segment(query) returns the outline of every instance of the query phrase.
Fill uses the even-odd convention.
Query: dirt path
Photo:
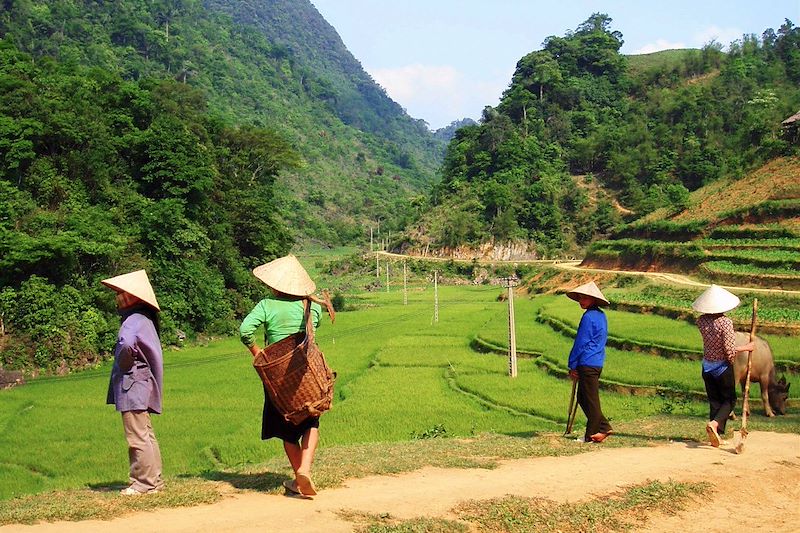
[[[674,516],[654,516],[638,531],[663,532],[703,531],[709,533],[739,530],[778,531],[796,531],[800,517],[800,435],[754,432],[749,435],[744,454],[735,455],[731,444],[717,449],[691,442],[675,442],[648,448],[611,448],[589,444],[591,452],[571,457],[550,457],[505,461],[496,470],[426,468],[415,472],[394,476],[378,476],[348,481],[344,487],[324,491],[311,501],[282,496],[248,493],[233,495],[216,504],[188,508],[168,509],[132,514],[110,521],[59,522],[32,526],[0,526],[0,533],[95,532],[117,531],[204,532],[278,531],[287,532],[344,532],[353,530],[353,525],[336,515],[339,510],[386,513],[398,518],[427,517],[453,517],[448,513],[457,503],[471,499],[486,499],[511,494],[532,497],[544,497],[561,502],[573,502],[609,494],[623,487],[652,480],[709,481],[716,487],[707,503],[695,502]],[[707,520],[709,507],[716,510],[713,522]]]
[[[476,260],[480,264],[496,264],[503,263],[526,264],[548,264],[559,269],[572,271],[635,275],[679,285],[706,288],[711,284],[697,281],[685,275],[673,273],[650,271],[637,271],[584,267],[580,266],[582,260],[547,260],[515,260],[511,261],[495,260]],[[728,285],[719,285],[725,289],[764,293],[795,295],[800,295],[800,290],[773,289],[765,288]],[[427,261],[441,261],[472,262],[472,260],[398,254],[379,250],[376,254],[397,259],[423,259]]]

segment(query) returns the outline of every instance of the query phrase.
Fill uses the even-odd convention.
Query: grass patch
[[[563,533],[582,533],[606,531],[629,531],[647,522],[649,516],[658,513],[671,515],[682,509],[698,495],[709,492],[710,483],[651,482],[633,486],[618,492],[585,502],[560,504],[545,498],[527,498],[519,496],[508,496],[486,500],[471,500],[458,505],[453,511],[460,521],[435,518],[418,517],[404,520],[395,518],[389,513],[375,514],[344,510],[338,513],[340,517],[355,524],[355,530],[364,533],[401,533],[428,532],[451,533],[473,531],[514,533],[519,532],[556,531]]]
[[[703,388],[698,362],[678,359],[668,359],[647,354],[607,348],[606,352],[607,356],[601,381],[625,385],[651,387],[667,385],[685,392],[701,392]],[[555,331],[548,326],[535,322],[534,318],[541,308],[547,308],[557,300],[565,300],[576,308],[571,312],[580,313],[581,311],[575,303],[562,296],[541,296],[531,300],[523,300],[515,301],[518,319],[517,326],[517,345],[520,349],[542,353],[541,359],[566,373],[569,352],[573,343],[573,339]],[[507,329],[505,316],[500,312],[479,331],[482,338],[501,346],[507,346]],[[579,314],[576,314],[575,325],[579,319]]]
[[[605,309],[609,327],[609,339],[615,339],[619,342],[634,341],[641,344],[644,352],[648,346],[669,348],[677,352],[681,351],[692,354],[699,354],[698,358],[702,357],[702,339],[697,327],[686,322],[653,315],[637,314],[620,311]],[[569,325],[573,331],[576,331],[583,312],[573,301],[566,298],[554,298],[542,306],[542,314],[556,319]]]
[[[169,481],[168,488],[164,492],[136,497],[121,497],[117,493],[124,485],[99,486],[80,490],[59,491],[43,495],[32,495],[4,501],[0,500],[0,525],[16,523],[29,524],[44,521],[50,522],[55,521],[106,520],[118,517],[127,513],[162,508],[181,507],[214,503],[222,499],[222,493],[218,484],[195,479],[174,479]]]
[[[621,492],[586,502],[559,504],[547,499],[510,496],[488,500],[477,500],[466,502],[455,509],[457,516],[473,525],[480,531],[524,532],[533,531],[559,531],[563,533],[575,532],[624,531],[631,530],[646,520],[645,515],[657,512],[671,514],[683,508],[696,495],[708,491],[710,485],[703,483],[653,482],[631,487]]]
[[[800,276],[798,276],[798,269],[796,266],[776,267],[762,267],[747,263],[736,263],[729,261],[710,261],[702,264],[701,269],[710,274],[731,274],[739,276],[743,280],[753,276],[778,279],[784,278],[788,280],[800,280]]]
[[[395,518],[389,513],[374,514],[349,510],[342,510],[337,513],[341,518],[354,524],[356,533],[465,533],[470,530],[467,525],[456,521],[438,518],[417,518],[404,520]]]

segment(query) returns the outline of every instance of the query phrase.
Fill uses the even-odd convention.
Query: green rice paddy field
[[[321,446],[404,441],[432,437],[464,437],[486,433],[521,437],[563,432],[571,383],[558,374],[565,369],[572,338],[535,319],[540,312],[576,326],[581,310],[563,295],[515,299],[517,344],[520,351],[535,352],[534,357],[519,357],[517,378],[509,378],[507,357],[492,353],[480,353],[470,348],[476,336],[501,347],[507,343],[507,304],[497,300],[503,289],[489,286],[440,287],[438,321],[434,321],[433,292],[431,285],[410,289],[406,306],[401,291],[361,294],[356,301],[357,310],[339,313],[333,326],[325,317],[317,338],[338,377],[334,408],[322,418]],[[42,378],[0,393],[0,499],[61,489],[124,485],[127,475],[127,455],[119,414],[104,403],[110,363],[102,367],[61,378]],[[166,477],[193,477],[215,472],[243,470],[284,453],[278,442],[259,440],[263,391],[246,349],[234,338],[212,341],[208,345],[165,351],[164,415],[154,417],[155,432],[160,440]],[[675,390],[702,392],[699,363],[610,348],[603,377],[610,382],[641,386],[666,385]],[[603,409],[612,422],[632,421],[663,414],[697,418],[700,438],[707,407],[703,402],[664,395],[625,394],[603,391]],[[611,311],[608,316],[612,335],[699,350],[699,335],[686,323],[665,318]],[[753,420],[763,429],[797,428],[798,410],[795,406],[783,420],[768,420],[757,412]],[[790,375],[794,397],[800,388],[800,378]],[[791,351],[793,342],[780,340],[781,350]],[[797,354],[780,354],[781,359],[798,359]]]

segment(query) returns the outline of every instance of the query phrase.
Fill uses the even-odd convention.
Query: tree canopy
[[[1,365],[65,370],[90,363],[113,346],[113,297],[98,284],[102,278],[146,267],[161,303],[164,340],[171,343],[178,332],[232,333],[237,321],[263,290],[249,272],[254,266],[286,253],[298,239],[336,244],[363,234],[366,222],[382,217],[385,225],[398,228],[407,218],[404,200],[428,187],[444,144],[390,100],[353,59],[336,34],[308,1],[204,2],[197,0],[127,0],[119,2],[21,0],[3,3],[0,12],[0,313],[3,329]],[[280,37],[251,16],[252,11],[281,22]]]
[[[776,155],[796,152],[797,147],[781,136],[780,122],[800,107],[798,67],[800,30],[787,19],[777,32],[768,28],[760,38],[749,34],[730,44],[727,54],[713,41],[700,50],[669,51],[645,56],[625,56],[619,53],[623,40],[621,33],[612,29],[612,18],[597,12],[572,31],[545,39],[543,47],[520,58],[509,86],[496,108],[486,107],[480,125],[461,128],[447,146],[441,181],[432,194],[433,207],[421,222],[429,240],[439,246],[473,245],[490,240],[534,240],[541,254],[574,251],[623,220],[647,214],[658,207],[672,205],[679,209],[689,192],[722,177],[739,175]],[[470,219],[469,230],[456,231],[451,228],[464,228],[465,212]],[[629,211],[611,208],[617,198]]]

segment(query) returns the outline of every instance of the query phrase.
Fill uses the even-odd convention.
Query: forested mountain
[[[205,0],[204,5],[229,14],[236,23],[256,27],[273,43],[284,50],[307,76],[303,81],[313,96],[326,102],[343,122],[360,130],[373,133],[392,142],[385,145],[395,163],[404,169],[420,163],[429,170],[440,165],[444,146],[432,140],[427,124],[422,120],[413,119],[377,85],[347,49],[335,29],[323,18],[309,1],[285,0]]]
[[[98,352],[114,345],[113,295],[98,285],[100,278],[146,267],[162,305],[164,341],[173,342],[177,330],[228,333],[261,290],[248,272],[253,266],[286,253],[297,239],[337,243],[364,235],[367,222],[380,220],[383,228],[399,227],[413,215],[408,198],[430,186],[443,145],[421,122],[410,118],[366,75],[308,0],[204,2],[197,0],[128,0],[115,2],[7,0],[0,3],[0,305],[0,365],[68,369],[96,359]]]
[[[638,57],[619,54],[624,37],[612,28],[609,16],[596,13],[573,31],[546,39],[542,49],[520,58],[510,85],[496,108],[486,107],[480,125],[461,128],[447,148],[442,179],[432,195],[434,206],[407,235],[410,246],[454,247],[496,241],[533,241],[540,255],[577,250],[597,236],[606,234],[624,220],[634,220],[660,207],[671,206],[676,212],[685,207],[690,191],[721,178],[739,176],[775,156],[797,153],[797,142],[781,135],[781,121],[800,109],[800,29],[787,19],[777,30],[767,29],[762,36],[746,35],[723,53],[720,45],[712,42],[701,50],[673,51]]]
[[[466,118],[458,120],[452,122],[447,126],[438,129],[434,131],[434,136],[448,142],[454,137],[457,130],[466,126],[477,125],[476,121],[470,118]]]
[[[68,370],[94,361],[113,344],[115,325],[113,294],[99,285],[100,278],[146,267],[162,306],[163,339],[173,343],[177,332],[230,333],[262,289],[248,272],[253,266],[286,253],[296,241],[355,242],[375,223],[397,235],[406,226],[406,242],[440,247],[510,240],[533,242],[540,254],[579,249],[618,224],[666,205],[677,212],[690,201],[689,192],[720,178],[738,175],[777,155],[796,153],[797,147],[779,133],[780,121],[800,108],[800,30],[787,20],[777,30],[743,38],[724,53],[713,43],[702,50],[629,58],[619,54],[622,38],[607,16],[597,14],[563,37],[549,37],[542,48],[523,57],[498,107],[486,107],[481,122],[432,134],[422,121],[412,119],[373,82],[308,0],[133,0],[94,2],[87,0],[0,0],[0,366]],[[451,134],[439,182],[434,185],[438,158]]]

